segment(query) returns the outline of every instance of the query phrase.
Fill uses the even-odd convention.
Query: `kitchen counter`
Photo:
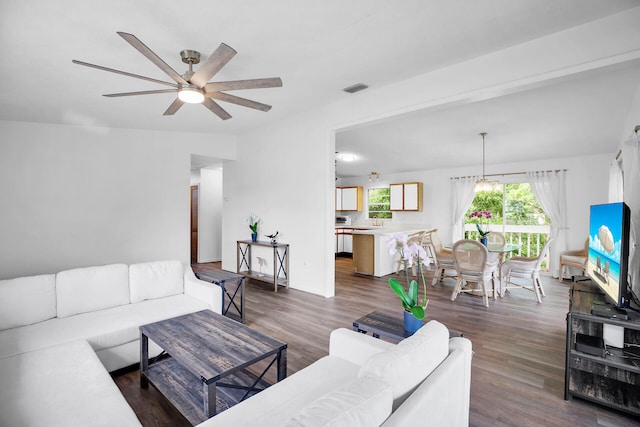
[[[374,275],[372,276],[381,277],[395,272],[397,267],[398,254],[392,255],[389,253],[388,242],[389,237],[394,233],[400,232],[409,234],[432,229],[431,225],[402,224],[383,226],[385,227],[372,227],[366,230],[359,230],[352,226],[354,271],[359,274]]]

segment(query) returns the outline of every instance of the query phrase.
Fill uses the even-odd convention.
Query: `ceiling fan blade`
[[[211,82],[206,84],[204,88],[206,92],[251,89],[263,88],[282,87],[282,79],[275,77],[277,78],[268,78],[232,81],[220,82]]]
[[[157,55],[135,36],[131,34],[122,32],[116,32],[120,36],[146,57],[176,82],[180,84],[188,84],[188,82],[179,74],[174,70]]]
[[[232,103],[246,107],[251,108],[262,111],[268,111],[272,108],[271,106],[247,99],[228,94],[221,92],[205,93],[206,98],[211,98],[226,102]]]
[[[151,94],[170,93],[174,93],[178,92],[178,89],[162,89],[160,90],[143,91],[131,92],[121,93],[105,94],[102,96],[109,97],[121,97],[125,96],[146,95]]]
[[[201,88],[225,65],[233,58],[237,52],[232,48],[222,42],[219,47],[202,63],[198,69],[190,79],[190,82],[200,88]]]
[[[203,102],[202,104],[211,111],[223,120],[227,120],[227,119],[231,118],[231,115],[221,107],[216,102],[209,98],[206,98]]]
[[[175,83],[172,83],[159,80],[152,78],[130,73],[89,63],[84,62],[76,60],[72,60],[73,63],[101,70],[115,73],[144,80],[153,82],[173,87],[177,88],[179,86]]]
[[[176,98],[173,102],[163,114],[164,115],[172,115],[176,113],[181,107],[185,103],[182,101],[176,97]]]

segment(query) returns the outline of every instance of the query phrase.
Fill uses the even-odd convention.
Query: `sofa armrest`
[[[442,426],[467,427],[469,424],[470,388],[472,349],[471,343],[467,338],[457,337],[449,339],[449,355],[413,392],[393,413],[381,426],[386,427],[399,427],[408,425],[412,420],[420,420],[428,417],[429,425]]]
[[[329,354],[356,364],[360,366],[371,356],[384,351],[395,346],[395,345],[368,335],[343,328],[333,330],[330,336]]]
[[[197,279],[190,266],[186,265],[185,267],[184,280],[184,293],[205,302],[211,310],[222,315],[222,288],[215,284]]]

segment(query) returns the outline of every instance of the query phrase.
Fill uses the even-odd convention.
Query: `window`
[[[373,188],[368,190],[368,216],[370,219],[377,218],[392,218],[392,213],[390,210],[390,187],[384,188]]]
[[[482,223],[488,223],[489,230],[504,233],[507,243],[515,243],[520,245],[520,249],[514,255],[533,257],[537,256],[546,242],[550,232],[550,220],[544,213],[533,193],[528,183],[511,183],[496,185],[493,191],[476,193],[475,198],[465,216],[465,238],[475,239],[479,238],[475,223],[480,222],[476,219],[469,219],[469,214],[475,211],[488,211],[493,215],[490,220],[483,219]]]

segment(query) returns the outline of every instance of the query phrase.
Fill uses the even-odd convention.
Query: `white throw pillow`
[[[57,317],[67,317],[76,314],[90,312],[112,307],[129,304],[128,266],[124,264],[113,264],[109,265],[74,269],[60,272],[56,275]]]
[[[389,385],[383,381],[372,377],[364,377],[352,381],[336,390],[326,394],[315,400],[304,408],[284,426],[286,427],[341,427],[378,426],[391,415],[392,397]]]
[[[395,410],[406,398],[448,355],[449,332],[444,325],[432,319],[412,336],[402,341],[392,349],[373,355],[364,363],[359,372],[358,377],[372,376],[380,379],[390,384],[392,390]]]
[[[133,264],[129,266],[129,279],[131,296],[131,303],[137,303],[145,300],[154,299],[184,293],[184,266],[180,261],[174,260],[169,261],[161,261]]]
[[[56,317],[55,274],[32,276],[0,281],[0,330],[23,326],[47,320]]]

